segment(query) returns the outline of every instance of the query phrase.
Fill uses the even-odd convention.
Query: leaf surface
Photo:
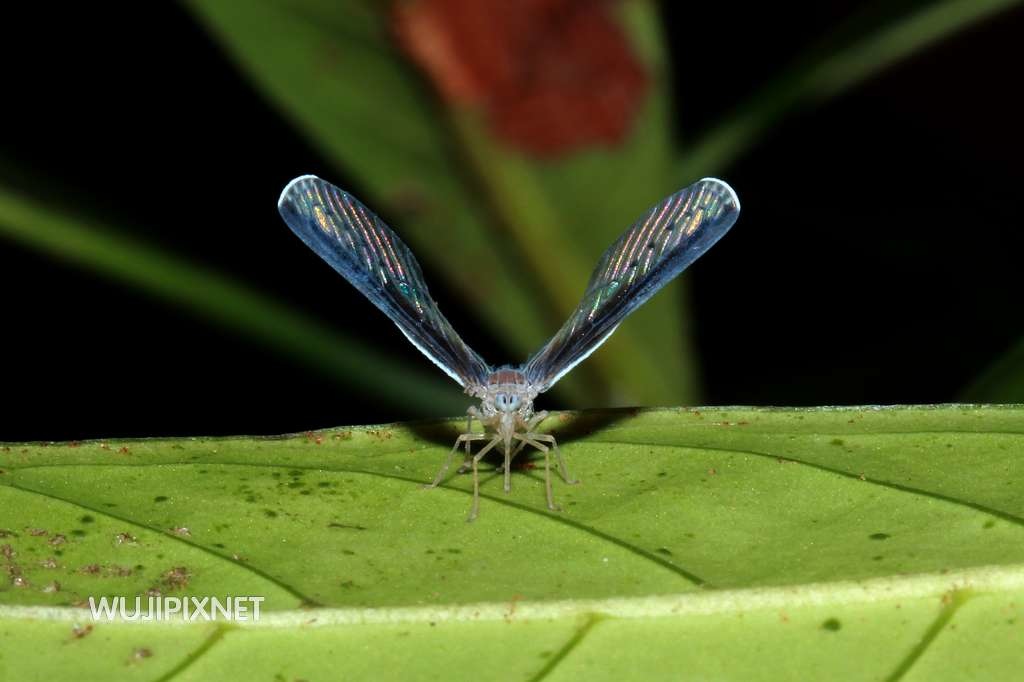
[[[453,476],[440,490],[424,490],[458,431],[458,421],[336,429],[289,437],[118,441],[4,446],[0,453],[0,561],[8,574],[0,590],[0,677],[21,680],[72,674],[78,679],[215,679],[225,675],[281,675],[283,679],[391,675],[446,678],[615,679],[635,670],[655,679],[919,679],[1008,678],[1021,662],[1018,643],[1024,632],[1024,492],[1021,485],[1024,407],[938,406],[934,407],[605,411],[558,414],[544,425],[558,437],[580,486],[554,481],[561,514],[544,508],[542,459],[514,472],[512,494],[502,494],[500,475],[484,473],[481,518],[466,524],[470,486],[466,476]],[[263,596],[262,619],[253,622],[94,622],[80,606],[88,596],[145,595],[153,589],[166,596]]]

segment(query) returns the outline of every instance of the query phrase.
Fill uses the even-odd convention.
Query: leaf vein
[[[634,441],[602,441],[594,439],[587,442],[609,445],[634,445],[648,447],[660,447],[683,448],[738,454],[783,461],[801,465],[843,477],[911,494],[927,497],[944,502],[969,508],[1007,521],[1024,528],[1024,518],[1005,511],[967,500],[961,499],[940,493],[893,482],[867,477],[861,478],[861,474],[846,471],[780,454],[774,454],[747,449],[718,447],[703,445],[669,444]]]
[[[585,622],[577,630],[573,635],[547,662],[535,675],[529,678],[529,682],[540,682],[549,676],[552,671],[574,650],[575,650],[590,632],[604,617],[598,614],[589,614]]]
[[[211,649],[215,645],[222,640],[227,633],[235,627],[225,624],[218,624],[212,634],[208,637],[195,649],[191,652],[173,668],[163,675],[155,680],[155,682],[168,682],[177,677],[193,665]]]

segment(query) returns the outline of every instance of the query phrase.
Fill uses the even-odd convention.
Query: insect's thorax
[[[510,366],[503,366],[491,371],[484,386],[477,387],[473,394],[481,400],[481,412],[488,417],[501,413],[514,414],[525,420],[533,414],[533,400],[538,392],[530,385],[521,369]]]

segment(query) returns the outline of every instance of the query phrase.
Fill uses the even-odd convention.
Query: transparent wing
[[[387,225],[350,194],[312,175],[295,178],[283,190],[278,205],[282,217],[299,238],[337,271],[389,317],[415,346],[463,387],[478,386],[485,382],[490,367],[465,344],[442,314],[430,295],[419,265],[411,251]]]
[[[717,179],[705,178],[671,196],[652,208],[605,252],[592,275],[581,302],[557,334],[525,364],[526,379],[540,391],[547,390],[565,374],[599,347],[611,334],[623,319],[679,274],[724,235],[737,219],[740,208],[737,197],[729,185]]]

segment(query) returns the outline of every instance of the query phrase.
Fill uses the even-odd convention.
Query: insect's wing
[[[419,265],[411,251],[386,224],[350,194],[312,175],[295,178],[283,190],[278,205],[281,216],[298,237],[388,316],[415,346],[464,388],[483,384],[490,370],[486,363],[464,343],[440,311],[430,295]]]
[[[526,379],[539,391],[546,390],[605,341],[624,318],[680,273],[724,235],[737,219],[740,208],[737,197],[729,185],[717,179],[705,178],[671,196],[652,208],[605,252],[592,275],[581,302],[557,334],[525,364]]]

